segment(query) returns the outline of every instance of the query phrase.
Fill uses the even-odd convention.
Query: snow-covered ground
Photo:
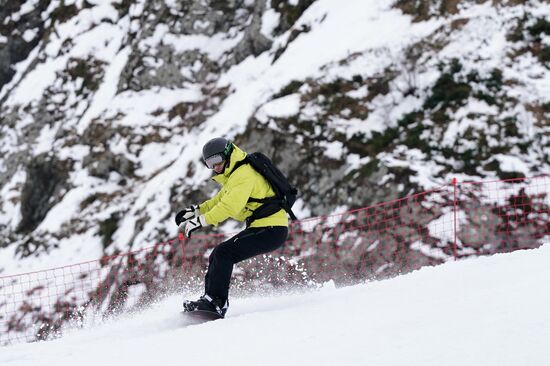
[[[186,325],[179,313],[181,296],[172,296],[147,311],[89,329],[76,331],[56,341],[17,345],[3,348],[0,352],[0,365],[20,365],[54,364],[58,366],[89,365],[278,365],[484,365],[550,365],[550,293],[547,288],[550,281],[550,244],[539,249],[455,262],[436,267],[425,268],[410,274],[389,280],[336,289],[331,283],[309,293],[232,299],[227,319],[199,325]]]

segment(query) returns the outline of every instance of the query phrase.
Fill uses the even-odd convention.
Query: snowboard
[[[201,310],[197,310],[189,312],[183,311],[181,313],[184,317],[186,321],[193,324],[197,324],[220,319],[224,319],[218,313],[209,311]]]

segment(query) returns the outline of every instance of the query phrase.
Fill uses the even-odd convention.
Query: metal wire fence
[[[333,215],[292,222],[289,238],[281,250],[237,264],[234,273],[231,292],[235,294],[313,286],[329,281],[342,285],[392,277],[430,265],[435,265],[460,258],[535,248],[550,240],[550,176],[499,181],[453,183],[433,190],[372,206]],[[118,314],[138,310],[173,292],[196,292],[201,290],[209,253],[219,243],[227,239],[227,234],[196,236],[189,240],[174,239],[140,250],[43,271],[0,277],[0,341],[1,345],[50,339],[60,336],[66,327],[81,327]]]

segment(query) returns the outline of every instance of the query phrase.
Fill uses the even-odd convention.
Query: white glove
[[[199,209],[197,205],[193,205],[177,213],[175,217],[176,224],[179,226],[186,221],[187,221],[196,217],[200,214]]]
[[[198,216],[193,218],[189,220],[185,221],[179,225],[179,231],[185,234],[186,237],[191,238],[191,234],[196,230],[200,229],[200,228],[208,226],[208,225],[204,216],[205,215],[200,215]]]

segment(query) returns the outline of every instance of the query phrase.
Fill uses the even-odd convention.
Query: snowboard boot
[[[218,314],[223,319],[225,315],[229,304],[227,300],[222,300],[218,298],[212,297],[205,293],[202,297],[195,301],[191,301],[187,300],[183,302],[184,312],[190,312],[198,310],[213,312]]]

